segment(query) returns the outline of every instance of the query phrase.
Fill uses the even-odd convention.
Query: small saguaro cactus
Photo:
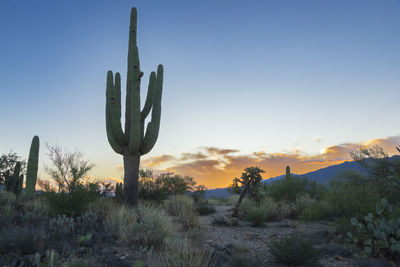
[[[27,167],[26,180],[26,191],[25,195],[28,199],[29,198],[33,197],[35,194],[35,189],[37,178],[38,167],[39,155],[39,138],[38,136],[34,136],[32,140],[28,161]]]
[[[289,178],[291,175],[290,168],[288,165],[286,168],[286,178]]]
[[[5,180],[6,190],[10,192],[12,192],[16,195],[19,195],[22,191],[23,177],[22,173],[20,176],[21,168],[21,162],[17,162],[14,168],[14,171],[12,175],[9,170],[5,175]]]
[[[160,123],[162,90],[163,78],[163,65],[158,65],[157,74],[153,71],[150,75],[147,95],[143,109],[141,111],[140,98],[140,85],[143,74],[140,69],[138,50],[136,43],[137,17],[137,10],[132,8],[130,16],[130,24],[127,72],[126,93],[125,131],[122,130],[121,121],[121,80],[119,72],[115,74],[115,81],[112,71],[108,71],[107,76],[106,103],[106,127],[108,140],[113,150],[117,153],[123,155],[124,167],[124,198],[126,203],[132,206],[136,206],[138,202],[138,176],[141,156],[148,153],[154,146],[158,137]],[[151,120],[147,125],[146,131],[145,128],[145,119],[149,114],[151,110]]]

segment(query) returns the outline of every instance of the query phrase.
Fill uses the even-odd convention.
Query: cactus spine
[[[39,155],[39,138],[38,136],[34,136],[32,140],[28,161],[27,167],[26,180],[26,191],[25,195],[28,199],[29,198],[33,197],[35,194],[35,189],[37,178],[38,167]]]
[[[163,66],[159,65],[156,73],[152,72],[150,76],[147,95],[143,109],[140,111],[140,85],[143,74],[140,69],[138,50],[136,43],[137,17],[137,10],[132,8],[130,16],[130,23],[126,91],[125,131],[122,130],[121,121],[121,80],[119,72],[115,74],[115,81],[111,70],[107,72],[106,100],[106,127],[108,140],[113,150],[117,153],[123,155],[124,167],[124,198],[126,203],[135,207],[138,202],[138,177],[140,161],[140,157],[150,151],[154,146],[158,137],[160,122],[163,75]],[[145,132],[145,120],[151,110],[151,120],[148,124]]]

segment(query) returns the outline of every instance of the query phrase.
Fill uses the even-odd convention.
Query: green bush
[[[332,218],[332,211],[328,202],[324,201],[317,201],[319,202],[310,203],[310,205],[303,209],[301,213],[299,214],[298,219],[305,221],[313,221],[324,220],[328,220]]]
[[[266,211],[261,208],[251,208],[247,213],[245,217],[245,220],[251,222],[253,226],[261,226],[266,221],[267,217],[265,212]]]
[[[306,195],[302,195],[296,198],[296,200],[293,206],[293,212],[295,217],[299,216],[305,209],[314,205],[318,202],[315,198],[311,198],[307,193]]]
[[[290,176],[284,178],[273,182],[264,186],[267,195],[277,201],[283,201],[281,200],[287,201],[291,203],[295,202],[298,197],[308,194],[310,197],[314,197],[318,196],[323,193],[324,189],[323,185],[318,185],[315,181],[311,181],[307,178],[301,178],[294,176],[290,175]]]
[[[249,211],[250,211],[256,207],[260,208],[265,214],[265,221],[278,221],[284,218],[290,217],[293,213],[292,206],[284,201],[277,202],[271,198],[267,197],[262,200],[262,201],[258,203],[246,198],[242,202],[241,207],[240,205],[238,214],[240,218],[245,219]]]
[[[343,218],[359,217],[363,216],[375,208],[375,204],[382,198],[377,190],[377,188],[371,183],[366,182],[364,176],[354,171],[349,171],[343,173],[331,182],[326,197],[332,215],[336,217],[345,217]]]
[[[216,211],[215,207],[211,206],[206,203],[203,202],[198,205],[197,204],[196,211],[201,215],[207,215],[215,213]]]
[[[395,212],[393,207],[386,199],[382,199],[376,206],[374,213],[369,213],[360,220],[355,217],[351,218],[351,224],[355,227],[356,231],[355,233],[347,232],[348,241],[351,241],[364,248],[360,254],[364,257],[372,256],[379,257],[383,257],[399,262],[400,260],[400,220],[399,211]]]
[[[185,194],[192,189],[199,189],[199,194],[195,195],[200,197],[201,193],[201,186],[195,187],[196,183],[191,177],[187,176],[182,177],[173,173],[162,173],[158,176],[154,178],[152,171],[148,170],[140,170],[139,185],[139,198],[142,199],[160,202],[167,199],[171,195]]]
[[[317,261],[320,255],[319,251],[314,248],[310,241],[308,241],[305,237],[298,233],[296,233],[277,240],[272,241],[268,243],[269,250],[276,259],[280,262],[290,265],[300,265],[313,266]]]
[[[94,191],[90,188],[87,188],[82,186],[78,186],[68,193],[66,192],[62,192],[58,193],[54,192],[46,192],[44,195],[48,203],[50,210],[50,215],[55,217],[65,215],[72,217],[80,216],[83,212],[87,211],[90,203],[95,201],[98,197],[98,192]]]

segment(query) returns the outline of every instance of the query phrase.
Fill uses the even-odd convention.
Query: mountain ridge
[[[340,164],[333,165],[310,172],[303,174],[292,174],[301,178],[307,178],[318,183],[327,185],[331,180],[335,178],[343,172],[346,171],[351,170],[359,172],[363,174],[368,174],[368,170],[359,163],[355,161],[347,161]],[[206,190],[205,197],[206,199],[215,197],[216,198],[227,198],[231,195],[227,188],[218,188],[214,189]],[[262,183],[270,183],[277,180],[284,178],[285,174],[262,180]]]

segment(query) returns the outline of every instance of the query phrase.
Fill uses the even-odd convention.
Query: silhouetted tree
[[[237,203],[235,206],[233,216],[237,216],[239,208],[244,196],[248,193],[250,198],[257,200],[259,200],[260,196],[260,186],[259,186],[262,179],[261,173],[262,173],[266,172],[260,168],[256,166],[251,166],[253,167],[249,167],[245,168],[243,173],[242,173],[240,178],[236,178],[236,176],[233,180],[233,185],[237,186],[238,188],[240,183],[241,185],[241,193]]]

